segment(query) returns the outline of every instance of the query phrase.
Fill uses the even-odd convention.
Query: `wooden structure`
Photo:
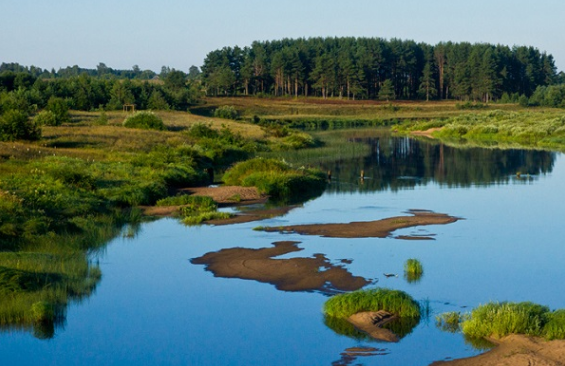
[[[135,112],[135,104],[124,104],[123,107],[123,111],[126,112],[133,112],[131,113]]]

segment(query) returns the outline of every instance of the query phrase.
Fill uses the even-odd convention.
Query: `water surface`
[[[562,223],[563,182],[565,178],[565,159],[557,153],[515,150],[459,149],[411,140],[377,136],[364,140],[372,146],[370,155],[324,165],[324,169],[332,170],[332,182],[323,195],[294,209],[284,216],[255,223],[216,227],[186,227],[171,218],[142,225],[135,238],[115,238],[98,257],[103,276],[94,294],[83,302],[69,307],[65,325],[49,340],[39,340],[27,332],[12,331],[0,334],[0,358],[5,365],[327,365],[346,363],[368,365],[426,365],[437,360],[470,356],[479,353],[460,336],[436,329],[434,315],[446,311],[465,311],[490,300],[533,301],[555,308],[565,308],[565,292],[561,284],[565,274],[565,227]],[[406,291],[419,301],[429,301],[433,313],[430,319],[424,319],[398,343],[376,342],[339,335],[325,325],[321,310],[328,295],[322,291],[281,291],[271,284],[245,279],[216,277],[203,266],[189,260],[230,247],[267,248],[277,241],[297,241],[300,249],[276,258],[311,258],[322,253],[329,262],[380,286]],[[413,241],[384,238],[342,239],[253,231],[253,227],[316,223],[366,221],[402,215],[411,209],[425,209],[465,218],[453,224],[404,229],[394,235],[431,235],[435,240]],[[419,282],[409,283],[402,277],[403,265],[408,258],[418,258],[424,266],[424,276]],[[354,347],[371,347],[377,349],[374,356],[348,355],[346,350]],[[398,273],[399,277],[385,278],[382,273]],[[366,179],[358,179],[362,169]]]

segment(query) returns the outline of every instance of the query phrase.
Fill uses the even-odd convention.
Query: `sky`
[[[159,1],[141,0],[2,0],[0,6],[0,62],[12,62],[49,69],[76,65],[87,68],[94,68],[101,62],[114,69],[131,69],[133,65],[159,72],[163,65],[187,72],[190,66],[201,66],[208,52],[228,46],[250,46],[251,42],[302,37],[361,37],[396,38],[434,44],[444,41],[533,46],[554,56],[558,70],[565,70],[565,1],[561,0],[401,0],[285,0],[276,1],[266,0],[163,0]]]

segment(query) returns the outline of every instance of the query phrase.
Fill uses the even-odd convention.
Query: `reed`
[[[356,291],[331,297],[324,305],[323,311],[327,316],[341,318],[346,318],[356,313],[366,311],[375,311],[384,310],[401,317],[420,318],[420,305],[406,293],[398,290],[394,290],[383,288],[376,288],[378,289],[362,290]]]
[[[404,265],[404,276],[406,280],[410,283],[416,282],[421,280],[424,272],[423,267],[420,261],[416,259],[411,258],[406,261]]]

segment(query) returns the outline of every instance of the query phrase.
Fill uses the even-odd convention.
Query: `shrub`
[[[291,201],[300,199],[323,192],[326,184],[325,176],[321,171],[302,168],[300,169],[294,169],[285,162],[274,159],[269,159],[255,158],[237,164],[226,172],[223,178],[224,183],[228,185],[255,186],[262,193],[271,196],[274,200]]]
[[[60,125],[63,123],[70,122],[69,107],[67,103],[64,99],[56,97],[51,97],[47,103],[46,110],[51,112],[55,115],[56,121],[56,125]]]
[[[33,118],[33,122],[38,126],[55,126],[59,125],[59,123],[56,116],[53,112],[46,110],[40,112]]]
[[[228,119],[236,120],[239,116],[239,115],[235,107],[231,106],[219,106],[214,112],[214,117]]]
[[[380,288],[368,290],[360,290],[344,294],[340,294],[332,297],[324,304],[324,313],[328,316],[342,318],[346,318],[359,312],[368,311],[376,311],[383,310],[396,315],[401,318],[406,317],[420,318],[420,306],[415,300],[403,291]]]
[[[29,119],[27,114],[18,110],[8,110],[0,119],[0,140],[4,141],[23,140],[39,140],[41,136],[41,130],[34,122]]]
[[[126,118],[123,123],[124,126],[130,128],[146,129],[159,130],[166,130],[163,120],[152,112],[142,111],[134,114]]]

